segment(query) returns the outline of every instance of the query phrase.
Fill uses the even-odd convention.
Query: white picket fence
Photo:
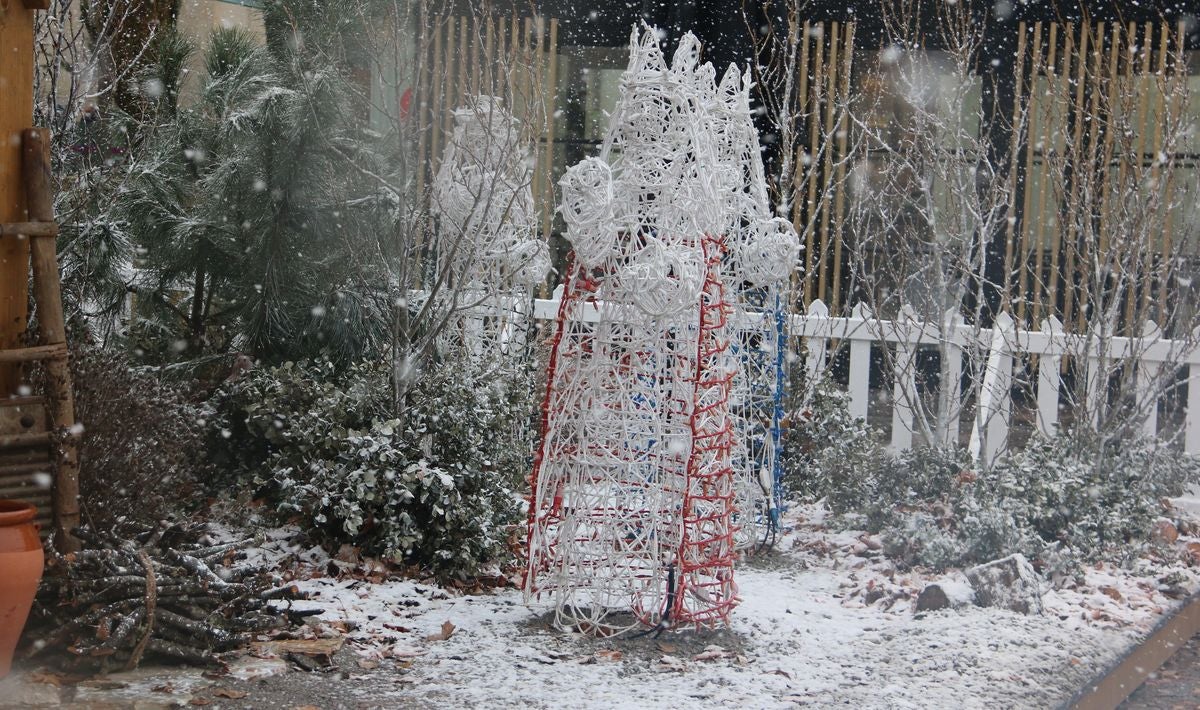
[[[870,353],[873,344],[889,345],[892,351],[891,446],[897,450],[912,448],[918,394],[916,356],[920,348],[937,348],[943,358],[938,410],[941,414],[934,443],[957,446],[965,393],[959,390],[965,354],[972,353],[984,363],[982,382],[973,408],[969,449],[975,457],[990,461],[1007,448],[1013,407],[1014,363],[1023,356],[1038,356],[1036,390],[1037,430],[1051,436],[1058,427],[1063,358],[1069,357],[1086,363],[1085,373],[1090,404],[1107,398],[1108,375],[1114,363],[1135,364],[1135,411],[1143,413],[1143,432],[1149,436],[1158,436],[1158,400],[1164,395],[1163,376],[1187,367],[1187,390],[1182,437],[1184,451],[1200,455],[1200,326],[1189,341],[1165,339],[1154,326],[1139,338],[1068,334],[1054,317],[1042,322],[1041,331],[1018,330],[1007,313],[1000,316],[991,330],[968,325],[955,315],[948,315],[942,323],[923,322],[907,307],[896,320],[876,319],[862,303],[855,307],[849,317],[831,317],[825,304],[815,300],[806,313],[791,315],[791,342],[803,341],[804,365],[812,377],[824,372],[833,343],[848,342],[849,358],[848,394],[850,415],[867,421],[870,413]],[[552,299],[535,299],[532,316],[539,320],[554,320],[558,312],[561,287]],[[600,309],[596,303],[583,309],[584,320],[598,320]],[[1099,417],[1100,407],[1090,406],[1091,416]]]

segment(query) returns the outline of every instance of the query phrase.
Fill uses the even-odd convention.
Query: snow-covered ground
[[[295,565],[297,583],[313,597],[299,606],[325,610],[313,634],[344,634],[365,675],[395,667],[398,683],[346,684],[347,692],[374,703],[414,706],[677,707],[697,704],[752,707],[847,704],[865,707],[1022,706],[1046,707],[1060,704],[1149,630],[1174,603],[1157,584],[1172,567],[1147,565],[1137,573],[1104,567],[1088,570],[1086,583],[1075,589],[1045,591],[1045,613],[1037,617],[978,607],[914,614],[915,597],[931,578],[916,572],[900,573],[874,550],[878,542],[864,535],[826,532],[812,508],[794,511],[792,528],[773,553],[745,563],[736,574],[743,599],[728,630],[667,632],[656,638],[594,639],[552,629],[544,606],[526,607],[514,588],[486,594],[464,594],[428,583],[383,579],[377,574],[321,576],[332,564],[319,550],[291,550],[283,536],[264,545],[261,553]]]

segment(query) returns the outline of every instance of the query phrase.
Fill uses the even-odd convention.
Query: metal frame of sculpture
[[[728,404],[737,365],[729,350],[732,303],[726,290],[725,194],[737,181],[719,157],[713,127],[716,86],[713,66],[698,64],[699,44],[690,33],[683,36],[668,68],[654,33],[634,30],[620,97],[599,155],[570,167],[561,182],[567,237],[573,248],[573,262],[566,274],[552,347],[543,412],[543,438],[535,457],[529,517],[526,599],[547,595],[554,601],[556,626],[607,635],[669,625],[712,625],[725,621],[737,600],[734,581],[735,489],[732,459],[736,429]]]

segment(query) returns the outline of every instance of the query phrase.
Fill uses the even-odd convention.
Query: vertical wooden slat
[[[851,318],[859,321],[857,331],[858,338],[850,337],[849,373],[848,392],[850,396],[848,411],[852,418],[866,421],[868,417],[869,395],[871,337],[866,322],[873,318],[873,314],[862,301],[852,308]],[[1200,391],[1200,383],[1195,387]]]
[[[1172,227],[1175,210],[1172,204],[1174,189],[1174,170],[1168,170],[1165,179],[1163,208],[1166,212],[1163,228],[1162,257],[1164,264],[1164,271],[1159,280],[1157,318],[1164,327],[1168,327],[1168,298],[1173,262],[1171,255],[1173,247]],[[1181,20],[1177,25],[1172,79],[1166,119],[1171,126],[1178,126],[1179,116],[1178,112],[1183,110],[1178,101],[1182,93],[1186,91],[1188,76],[1184,55],[1186,36],[1186,25]]]
[[[1036,234],[1034,241],[1036,251],[1034,265],[1034,306],[1032,320],[1036,323],[1040,318],[1045,294],[1049,292],[1049,274],[1044,264],[1046,243],[1047,201],[1049,186],[1049,154],[1053,144],[1056,143],[1055,132],[1040,137],[1043,155],[1039,171],[1038,206],[1035,212]],[[1049,112],[1051,104],[1057,101],[1057,92],[1056,85],[1058,81],[1057,61],[1058,29],[1057,23],[1049,23],[1047,60],[1043,66],[1046,74],[1046,92],[1038,92],[1039,110]],[[1052,123],[1053,113],[1046,113],[1043,133],[1046,133],[1046,127],[1055,128]],[[1047,309],[1052,313],[1054,309],[1052,294]],[[1049,238],[1053,240],[1053,229]]]
[[[524,25],[522,49],[521,55],[522,59],[521,82],[521,94],[524,99],[523,115],[532,116],[537,112],[534,103],[533,88],[535,81],[535,32],[533,18],[524,18]]]
[[[46,372],[46,395],[50,401],[55,429],[64,439],[58,444],[59,454],[54,482],[54,513],[56,546],[61,553],[79,550],[79,542],[71,533],[80,524],[78,437],[72,430],[76,422],[71,376],[66,358],[54,358],[45,362]],[[33,238],[31,245],[33,294],[38,308],[38,334],[42,345],[66,345],[67,341],[55,241],[53,237],[42,236]],[[28,128],[22,132],[23,174],[30,222],[55,222],[51,184],[50,136],[49,129]]]
[[[1160,376],[1165,366],[1161,363],[1142,360],[1137,363],[1135,394],[1135,413],[1143,418],[1142,434],[1149,438],[1157,437],[1157,413]],[[1162,333],[1159,327],[1152,321],[1147,321],[1142,334],[1142,343],[1150,343],[1161,338]],[[1145,352],[1145,345],[1139,344],[1137,352]]]
[[[490,13],[486,17],[486,23],[484,34],[483,60],[484,64],[482,73],[484,74],[483,85],[485,91],[490,95],[496,95],[496,83],[495,76],[497,64],[496,43],[496,17]]]
[[[527,143],[532,146],[533,171],[530,188],[536,209],[544,211],[544,186],[550,180],[546,168],[544,149],[546,119],[551,109],[547,101],[547,89],[544,82],[546,72],[543,63],[545,56],[544,47],[545,31],[543,18],[539,16],[532,18],[532,26],[527,19],[527,42],[529,49],[530,63],[528,67],[531,77],[532,92],[527,100],[526,121]]]
[[[428,41],[423,36],[417,40],[420,55],[413,89],[412,120],[418,134],[418,142],[416,158],[416,176],[417,194],[423,194],[426,180],[426,169],[429,163],[428,151],[429,147],[431,124],[430,113],[432,102],[432,65],[434,58],[430,56]],[[419,27],[425,29],[430,21],[425,4],[422,2],[419,17]]]
[[[1034,24],[1033,33],[1033,47],[1031,52],[1028,72],[1029,82],[1028,98],[1025,104],[1026,117],[1025,121],[1026,131],[1025,148],[1026,152],[1024,193],[1022,198],[1024,206],[1020,237],[1020,269],[1018,278],[1020,299],[1017,310],[1018,321],[1025,324],[1030,290],[1029,278],[1033,251],[1031,220],[1039,220],[1039,215],[1035,212],[1032,202],[1033,190],[1034,156],[1037,137],[1037,105],[1042,46],[1042,33],[1043,23],[1039,21]],[[1023,67],[1018,66],[1019,73],[1024,71]]]
[[[21,150],[20,131],[28,127],[33,113],[32,90],[34,67],[33,46],[33,28],[34,12],[13,2],[0,11],[0,139],[0,222],[26,222],[24,189],[21,174]],[[30,264],[29,241],[23,237],[0,237],[0,348],[17,347],[26,329],[28,296],[27,287]],[[16,393],[19,379],[19,364],[0,364],[0,398]]]
[[[1160,24],[1159,29],[1159,44],[1157,69],[1151,82],[1155,89],[1155,107],[1152,143],[1150,153],[1151,185],[1157,185],[1161,175],[1159,156],[1164,150],[1163,142],[1164,128],[1169,120],[1166,114],[1167,68],[1167,58],[1169,50],[1170,33],[1166,24]],[[1156,230],[1152,229],[1147,231],[1147,243],[1146,247],[1150,268],[1143,274],[1146,281],[1143,289],[1148,299],[1155,279],[1159,282],[1160,289],[1165,286],[1162,266],[1167,262],[1166,252],[1158,249],[1162,243]],[[1150,318],[1150,310],[1162,312],[1163,304],[1158,302],[1156,309],[1146,308],[1139,317],[1139,321]],[[1166,202],[1158,206],[1161,211],[1169,208]],[[1164,213],[1163,223],[1169,221],[1169,217]]]
[[[1125,77],[1126,82],[1125,92],[1134,92],[1133,96],[1140,96],[1137,85],[1139,80],[1137,69],[1137,25],[1131,21],[1127,27]],[[1137,169],[1134,165],[1140,165],[1140,159],[1135,156],[1135,141],[1131,139],[1121,152],[1118,174],[1118,187],[1123,190],[1129,173]],[[1129,293],[1127,297],[1125,312],[1125,322],[1132,322],[1134,312],[1140,296],[1136,293]],[[1134,118],[1124,117],[1122,122],[1126,125],[1137,125],[1136,108]],[[1123,112],[1128,108],[1128,104],[1123,104],[1122,108]]]
[[[919,327],[915,313],[910,305],[905,304],[901,309],[898,317],[894,323],[900,336],[896,344],[893,369],[892,417],[891,446],[894,451],[904,451],[912,448],[913,436],[913,426],[916,397],[916,384],[915,361],[917,348],[912,336]]]
[[[546,120],[545,173],[547,177],[542,215],[542,240],[549,240],[553,224],[553,213],[555,202],[555,187],[553,181],[555,142],[555,109],[558,105],[557,95],[558,61],[558,19],[552,18],[549,23],[549,35],[547,47],[548,69],[548,76],[545,88],[547,93],[550,110],[547,111]]]
[[[1077,50],[1071,53],[1075,62],[1075,77],[1074,98],[1071,104],[1074,119],[1070,134],[1070,158],[1073,168],[1066,211],[1066,227],[1065,242],[1060,246],[1065,258],[1062,277],[1063,287],[1063,322],[1068,323],[1074,321],[1076,262],[1079,234],[1076,222],[1080,213],[1080,167],[1083,156],[1083,142],[1085,85],[1087,79],[1089,22],[1084,20],[1079,27]],[[1068,47],[1072,46],[1075,36],[1072,25],[1068,24]]]
[[[508,46],[506,52],[509,62],[507,69],[508,95],[514,97],[512,109],[517,110],[515,103],[519,91],[519,87],[516,68],[514,64],[519,60],[519,51],[521,46],[520,35],[520,18],[514,16],[511,20]]]
[[[1187,404],[1185,416],[1184,435],[1184,452],[1195,455],[1200,453],[1200,364],[1191,364],[1188,368],[1187,391]],[[1193,331],[1193,341],[1200,336],[1200,327]]]
[[[1153,108],[1150,103],[1150,89],[1143,84],[1154,85],[1150,75],[1153,64],[1153,22],[1146,21],[1143,26],[1142,54],[1138,80],[1141,84],[1139,94],[1141,99],[1138,116],[1134,129],[1138,136],[1136,162],[1138,176],[1144,176],[1146,165],[1147,144],[1149,140],[1147,125],[1152,119]],[[1141,319],[1149,306],[1150,289],[1147,284],[1142,284],[1138,311],[1127,321],[1131,323]],[[1143,276],[1150,274],[1154,257],[1153,250],[1149,244],[1139,244],[1138,248],[1143,252]]]
[[[470,25],[470,18],[465,16],[458,19],[459,32],[457,49],[454,59],[457,65],[458,75],[456,90],[452,95],[452,102],[448,107],[451,111],[464,105],[469,91],[469,71],[468,73],[470,35],[469,31]]]
[[[1026,123],[1019,118],[1022,107],[1027,107],[1028,103],[1022,101],[1026,44],[1026,24],[1022,20],[1018,25],[1018,43],[1015,61],[1014,78],[1014,104],[1012,117],[1010,145],[1010,156],[1007,181],[1007,192],[1009,203],[1009,215],[1015,211],[1017,167],[1023,142],[1020,135]],[[1011,310],[1011,275],[1013,273],[1016,220],[1008,219],[1006,225],[1005,258],[1004,277],[1005,283],[1001,289],[1002,297],[1001,306],[1002,310]]]
[[[445,52],[443,39],[445,18],[434,18],[433,25],[433,56],[427,113],[429,121],[429,142],[428,163],[431,169],[440,162],[440,144],[442,128],[441,113],[444,102],[444,56]]]
[[[816,206],[816,190],[819,171],[817,160],[821,137],[820,87],[824,81],[824,57],[823,42],[818,40],[814,55],[814,63],[810,93],[811,108],[809,115],[809,161],[807,167],[808,186],[806,204],[806,219],[807,227],[805,285],[805,305],[809,304],[818,296],[814,296],[815,268],[819,268],[818,258],[815,254],[817,248],[815,227],[817,223]],[[822,27],[821,37],[824,38],[824,23],[818,23],[812,27]]]
[[[1093,211],[1099,207],[1095,202],[1099,172],[1098,155],[1101,86],[1098,79],[1102,74],[1104,22],[1096,24],[1095,37],[1087,30],[1092,48],[1084,58],[1086,67],[1090,64],[1091,70],[1085,73],[1085,80],[1090,86],[1091,101],[1088,111],[1088,138],[1085,145],[1086,157],[1082,164],[1085,171],[1082,175],[1083,185],[1089,189],[1090,197],[1081,192],[1081,203],[1078,207],[1085,213],[1079,218],[1082,223],[1080,238],[1087,246],[1087,253],[1081,255],[1078,263],[1080,287],[1080,293],[1076,318],[1076,330],[1081,333],[1085,327],[1089,302],[1093,299],[1102,299],[1103,284],[1091,282],[1094,275],[1099,281],[1101,274],[1091,274],[1092,256],[1101,259],[1107,258],[1104,253],[1092,255],[1096,238]],[[1081,172],[1077,164],[1074,175],[1080,176]],[[1098,287],[1097,293],[1090,293],[1093,287]]]
[[[820,255],[818,292],[823,299],[828,298],[828,280],[830,269],[831,248],[829,231],[830,217],[828,194],[831,174],[833,170],[832,139],[835,111],[835,98],[837,91],[839,22],[831,22],[831,29],[829,33],[828,68],[824,93],[826,100],[824,126],[824,159],[821,174],[822,190],[819,246]]]
[[[453,136],[453,110],[458,106],[458,96],[457,71],[458,63],[457,18],[449,17],[446,24],[445,51],[444,64],[445,88],[442,95],[442,104],[439,108],[439,116],[442,121],[442,141],[435,158],[440,162],[445,147]]]
[[[481,22],[481,16],[476,13],[471,18],[472,33],[470,39],[470,93],[478,96],[481,92],[481,72],[480,54],[484,31]]]
[[[1113,260],[1116,255],[1109,257],[1109,247],[1110,241],[1109,226],[1112,209],[1110,202],[1113,182],[1109,173],[1113,159],[1116,128],[1116,123],[1113,118],[1120,101],[1118,87],[1118,65],[1120,56],[1121,34],[1122,25],[1118,21],[1112,24],[1107,72],[1106,103],[1102,116],[1097,115],[1092,118],[1094,122],[1105,121],[1105,126],[1102,165],[1104,180],[1100,187],[1099,224],[1099,255],[1106,260]]]
[[[792,220],[798,233],[805,236],[805,243],[803,259],[803,271],[799,274],[793,272],[792,283],[793,293],[799,293],[798,278],[803,280],[802,305],[806,307],[811,303],[811,291],[808,275],[811,271],[812,255],[812,234],[807,228],[808,218],[806,212],[803,223],[801,207],[802,202],[797,193],[809,176],[809,167],[803,159],[807,149],[805,142],[797,138],[794,159]],[[801,58],[799,68],[799,87],[796,107],[799,114],[794,119],[798,127],[803,120],[807,132],[809,125],[808,117],[810,113],[808,109],[809,51],[810,24],[807,19],[803,25],[803,36],[801,42]]]
[[[1064,221],[1061,213],[1062,205],[1059,200],[1054,199],[1054,228],[1047,232],[1047,247],[1050,251],[1050,263],[1048,273],[1048,287],[1047,296],[1048,310],[1052,313],[1058,310],[1058,304],[1060,273],[1060,258],[1063,247],[1063,233]],[[1060,62],[1061,66],[1056,82],[1062,91],[1062,97],[1056,90],[1054,99],[1057,106],[1061,97],[1061,104],[1064,111],[1063,118],[1069,117],[1070,97],[1070,83],[1071,61],[1074,44],[1072,37],[1073,27],[1069,22],[1063,29],[1064,36]],[[1062,144],[1064,154],[1069,147],[1067,132],[1064,127],[1057,132],[1062,133]],[[1055,140],[1055,150],[1060,143]]]
[[[838,117],[837,130],[837,158],[836,179],[833,185],[835,192],[833,241],[834,239],[832,290],[832,311],[840,314],[842,261],[844,213],[846,182],[846,166],[849,129],[844,109],[840,109]],[[843,40],[843,65],[841,71],[840,92],[836,99],[840,106],[849,98],[853,54],[854,24],[847,22],[844,26],[845,36]]]

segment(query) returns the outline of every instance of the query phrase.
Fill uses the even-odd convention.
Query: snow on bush
[[[1004,455],[990,470],[981,471],[964,451],[927,448],[891,453],[876,441],[862,421],[849,418],[844,394],[821,384],[799,416],[793,415],[785,441],[786,473],[794,493],[811,500],[822,499],[844,525],[881,533],[886,554],[902,563],[942,569],[985,562],[1019,551],[1056,577],[1073,574],[1082,562],[1099,560],[1126,561],[1146,550],[1155,520],[1170,512],[1163,498],[1180,495],[1187,486],[1200,483],[1200,459],[1174,451],[1152,440],[1137,438],[1104,438],[1082,427],[1066,431],[1051,439],[1034,438],[1021,450]]]
[[[829,477],[854,468],[849,462],[856,462],[860,465],[874,465],[871,459],[880,453],[874,443],[871,432],[863,420],[849,414],[849,394],[824,377],[810,384],[794,376],[791,386],[801,404],[788,413],[784,419],[783,448],[781,454],[784,484],[790,494],[806,499],[817,499],[853,481],[832,481]]]
[[[220,429],[217,434],[228,465],[273,502],[281,513],[294,515],[320,540],[335,546],[345,542],[360,547],[362,553],[425,566],[441,575],[472,574],[485,564],[504,562],[511,527],[521,517],[517,490],[528,470],[530,448],[530,382],[522,373],[486,377],[470,363],[457,359],[431,365],[410,394],[403,418],[396,417],[389,401],[388,368],[382,363],[362,363],[341,371],[329,363],[292,363],[257,371],[219,395]]]

